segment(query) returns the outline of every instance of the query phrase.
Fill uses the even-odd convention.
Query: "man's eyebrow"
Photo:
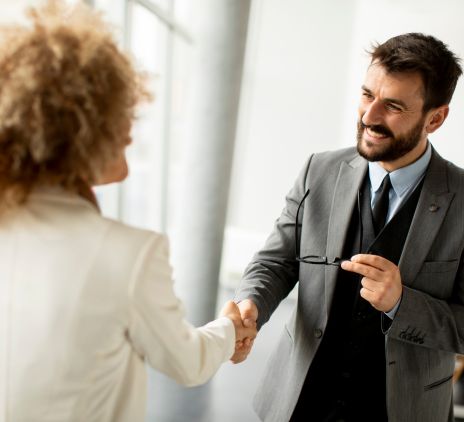
[[[381,101],[385,102],[389,102],[400,106],[405,109],[407,109],[408,108],[406,104],[401,100],[393,98],[385,98]],[[362,90],[369,94],[373,95],[372,91],[364,85],[361,86]]]
[[[363,91],[368,92],[366,93],[372,94],[372,91],[364,85],[361,86],[363,87],[361,87]]]

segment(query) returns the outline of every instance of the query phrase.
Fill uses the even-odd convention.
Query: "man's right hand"
[[[245,299],[238,304],[242,320],[243,326],[249,328],[256,327],[258,316],[258,310],[254,302],[249,299]],[[239,363],[245,360],[250,352],[254,343],[254,339],[247,338],[243,342],[236,344],[236,350],[234,354],[230,360],[235,364]]]

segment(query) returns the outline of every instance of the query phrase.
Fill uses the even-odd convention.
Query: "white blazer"
[[[136,229],[101,216],[92,204],[76,195],[56,190],[43,190],[32,194],[27,204],[15,211],[0,217],[0,422],[81,421],[142,422],[145,415],[146,389],[146,362],[185,386],[206,382],[224,361],[230,358],[234,351],[235,331],[229,318],[221,318],[197,329],[184,320],[182,305],[174,293],[166,237],[149,231]]]

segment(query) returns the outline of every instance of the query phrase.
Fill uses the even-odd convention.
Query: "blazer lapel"
[[[337,180],[335,187],[329,220],[326,256],[330,259],[337,257],[342,258],[346,258],[341,256],[343,249],[353,211],[357,202],[357,193],[361,186],[367,171],[367,161],[357,155],[352,161],[341,163]],[[338,271],[337,267],[331,266],[326,266],[325,271],[325,278],[326,282],[325,293],[325,302],[327,306],[326,310],[330,309]]]
[[[447,181],[447,175],[446,162],[433,149],[431,160],[428,168],[426,172],[423,186],[407,238],[406,239],[399,265],[403,284],[409,286],[413,284],[417,274],[422,266],[444,219],[454,194],[453,192],[449,192]]]

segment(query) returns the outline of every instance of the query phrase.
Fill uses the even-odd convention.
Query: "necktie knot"
[[[378,234],[385,224],[388,213],[389,205],[389,192],[391,187],[391,183],[389,173],[384,178],[376,195],[374,205],[372,211],[374,226],[376,234]]]

